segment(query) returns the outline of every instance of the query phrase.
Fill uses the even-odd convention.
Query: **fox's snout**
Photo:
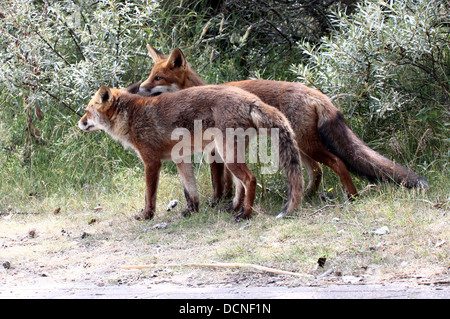
[[[87,120],[80,119],[82,120],[79,121],[79,126],[82,127],[88,126],[87,125]]]
[[[88,123],[86,119],[83,118],[79,120],[77,124],[78,124],[78,126],[81,130],[86,131],[88,126]]]
[[[146,88],[140,87],[140,88],[138,92],[139,95],[146,96],[150,96],[152,95],[151,90],[147,90]]]
[[[78,127],[82,130],[86,132],[88,132],[96,130],[95,125],[92,123],[91,122],[87,116],[85,114],[78,122]]]
[[[138,94],[144,96],[157,96],[164,93],[172,92],[176,92],[180,90],[179,86],[175,83],[164,85],[160,85],[154,86],[146,81],[146,82],[142,83],[140,86]]]

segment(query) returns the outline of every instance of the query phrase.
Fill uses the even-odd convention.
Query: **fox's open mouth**
[[[162,86],[164,85],[154,87],[150,90],[143,87],[140,87],[139,92],[138,92],[140,95],[154,97],[164,93],[175,92],[179,91],[179,89],[178,85],[174,83],[175,84],[173,84],[169,86]]]
[[[90,125],[83,128],[83,130],[87,132],[91,131],[91,128],[95,127],[93,126],[95,125]]]
[[[144,96],[148,96],[153,97],[161,94],[163,92],[159,91],[152,92],[152,90],[148,90],[144,88],[140,88],[138,93]]]
[[[94,126],[95,125],[88,125],[78,124],[79,128],[84,131],[86,132],[90,132],[91,130]]]

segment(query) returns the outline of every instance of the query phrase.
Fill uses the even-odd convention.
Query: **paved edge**
[[[8,287],[0,287],[0,299],[450,299],[450,286],[443,286],[408,287],[397,285],[334,285],[315,287],[221,287],[213,286],[189,287],[173,284],[104,286],[72,284],[55,284],[46,286],[39,285],[22,287],[18,286]]]

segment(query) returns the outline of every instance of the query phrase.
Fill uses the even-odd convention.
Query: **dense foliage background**
[[[50,194],[68,189],[84,190],[94,183],[114,191],[114,180],[131,172],[141,173],[138,159],[104,134],[82,134],[75,125],[91,95],[103,84],[115,87],[123,87],[147,77],[152,65],[145,48],[146,42],[166,53],[176,47],[181,47],[191,64],[208,83],[216,83],[249,78],[299,81],[325,92],[345,114],[352,128],[373,148],[426,176],[432,184],[435,176],[448,173],[450,109],[450,3],[445,0],[352,1],[348,0],[283,0],[156,1],[74,0],[56,1],[0,0],[0,193],[5,198],[19,192],[23,195]]]

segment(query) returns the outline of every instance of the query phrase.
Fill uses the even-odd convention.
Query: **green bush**
[[[441,145],[448,142],[448,121],[450,101],[450,44],[448,18],[449,14],[448,3],[434,0],[430,1],[421,0],[415,1],[404,0],[400,1],[361,1],[352,16],[337,10],[333,20],[334,31],[316,46],[304,41],[300,43],[299,48],[307,58],[307,62],[290,67],[299,80],[322,91],[331,97],[335,103],[343,109],[358,132],[370,141],[379,140],[380,144],[396,144],[391,146],[399,147],[397,139],[403,139],[400,143],[402,148],[409,137],[413,141],[409,151],[413,155],[418,147],[422,147],[418,153],[423,153],[426,148],[419,143],[428,142]]]
[[[0,48],[2,56],[0,71],[3,80],[2,85],[12,96],[24,96],[24,105],[34,108],[41,108],[44,112],[47,108],[55,106],[73,113],[79,113],[86,101],[97,87],[105,84],[115,87],[141,78],[146,69],[145,54],[141,56],[137,54],[151,35],[148,26],[157,7],[152,1],[140,1],[139,4],[114,1],[96,1],[89,5],[77,4],[72,1],[31,1],[19,0],[12,3],[1,3],[2,15],[0,27]]]
[[[154,1],[141,1],[134,3],[119,1],[93,1],[89,3],[70,1],[17,1],[0,1],[0,74],[2,81],[0,85],[1,124],[0,141],[2,180],[2,193],[7,193],[7,185],[16,185],[21,195],[60,192],[69,186],[80,190],[90,184],[111,179],[114,172],[122,168],[139,165],[139,160],[102,133],[82,134],[75,125],[92,95],[102,85],[121,87],[141,79],[148,71],[148,62],[145,50],[145,44],[151,34],[149,25],[153,23],[153,16],[158,10]]]

